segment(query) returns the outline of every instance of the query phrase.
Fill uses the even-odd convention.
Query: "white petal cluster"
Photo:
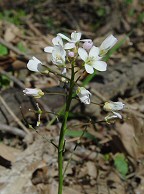
[[[119,113],[115,111],[119,111],[123,110],[123,109],[125,105],[124,103],[120,102],[115,102],[109,101],[111,102],[106,102],[103,107],[103,109],[107,111],[112,113],[112,116],[111,114],[104,118],[107,120],[116,119],[117,118],[122,119],[122,117],[120,113]]]
[[[95,70],[102,71],[106,71],[107,69],[107,64],[104,60],[103,62],[103,57],[108,51],[111,48],[116,44],[117,40],[113,35],[108,36],[102,43],[99,48],[93,45],[93,41],[90,39],[81,39],[82,34],[79,32],[73,31],[75,32],[72,32],[70,37],[68,37],[62,33],[58,33],[57,36],[52,39],[52,46],[48,46],[44,48],[45,52],[50,54],[52,63],[58,67],[60,69],[62,77],[61,80],[63,82],[67,82],[66,76],[67,70],[70,67],[66,65],[71,63],[74,64],[74,68],[77,65],[76,60],[80,58],[82,63],[82,65],[78,65],[78,69],[80,67],[84,68],[87,73],[92,74],[93,74]],[[35,57],[32,57],[27,64],[27,68],[32,71],[37,72],[44,73],[48,73],[48,68],[44,65],[43,65],[41,61]],[[116,111],[122,110],[124,106],[124,104],[120,102],[106,102],[103,108],[107,111],[109,111],[114,114],[109,116],[116,118],[114,117],[116,117],[120,118],[120,114]],[[76,91],[77,94],[81,102],[85,104],[90,104],[90,99],[91,93],[83,87],[78,87]],[[39,89],[34,89],[26,88],[23,92],[28,95],[29,95],[33,96],[37,98],[38,98],[45,94]]]
[[[65,66],[66,51],[59,45],[57,47],[56,45],[53,49],[52,54],[52,60],[53,64],[57,65],[62,67]]]
[[[76,93],[78,96],[81,102],[85,104],[90,104],[90,97],[91,93],[83,87],[78,87],[76,91]]]
[[[122,115],[121,114],[116,112],[111,112],[113,113],[105,117],[105,120],[108,124],[109,122],[110,121],[118,119],[122,119]]]
[[[104,56],[108,51],[109,50],[115,45],[118,40],[112,35],[109,35],[102,43],[99,48],[100,52],[99,50],[100,53],[100,56]]]
[[[58,37],[59,36],[63,39],[67,40],[68,42],[75,43],[79,42],[81,38],[81,34],[82,36],[81,32],[77,32],[75,31],[71,33],[71,39],[61,33],[58,33]]]
[[[102,58],[108,51],[111,48],[116,44],[117,40],[113,35],[109,35],[102,43],[99,47],[93,46],[93,41],[90,39],[81,39],[81,32],[77,32],[75,31],[71,33],[71,37],[70,38],[65,35],[61,33],[58,33],[56,37],[52,39],[53,46],[49,47],[45,47],[44,51],[51,54],[51,59],[54,64],[57,65],[64,67],[66,60],[67,55],[70,58],[78,55],[74,52],[78,51],[78,52],[79,57],[84,61],[84,67],[87,73],[92,74],[94,73],[94,69],[98,70],[99,71],[106,71],[107,67],[106,61],[105,63],[102,59]],[[80,42],[84,42],[83,43],[82,47],[78,47]]]
[[[99,71],[106,71],[107,67],[107,66],[106,62],[102,61],[101,62],[101,57],[99,57],[99,48],[94,46],[93,45],[89,52],[88,54],[87,51],[85,49],[81,48],[78,49],[78,53],[80,57],[84,62],[84,66],[86,71],[88,72],[86,73],[92,74],[94,73],[94,69],[98,70]]]
[[[35,89],[29,88],[24,88],[26,89],[22,91],[27,95],[32,96],[36,98],[39,98],[43,96],[44,95],[44,91],[43,93],[41,89],[33,88]]]
[[[103,110],[110,111],[118,111],[123,109],[125,105],[126,104],[124,104],[121,102],[115,102],[109,101],[111,102],[106,102],[103,107],[105,109]]]
[[[75,47],[75,44],[73,43],[68,43],[64,44],[62,39],[58,34],[56,37],[52,39],[52,42],[54,46],[53,47],[49,46],[44,48],[44,51],[48,53],[52,53],[53,50],[55,46],[60,46],[65,50],[71,49]]]
[[[31,71],[38,72],[43,72],[43,73],[47,72],[47,70],[46,66],[42,65],[42,62],[35,57],[33,55],[32,59],[29,60],[27,64],[27,68]]]

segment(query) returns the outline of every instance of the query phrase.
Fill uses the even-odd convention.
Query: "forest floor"
[[[75,100],[71,107],[71,114],[68,121],[68,132],[66,136],[66,142],[64,156],[64,167],[73,155],[65,175],[64,186],[64,194],[144,194],[144,188],[144,79],[144,4],[143,0],[119,0],[115,2],[105,0],[101,1],[97,0],[72,1],[44,0],[23,0],[15,1],[5,0],[4,2],[0,1],[0,110],[0,194],[57,194],[58,180],[57,149],[49,142],[53,141],[58,145],[58,139],[61,122],[61,118],[57,119],[54,114],[42,114],[40,127],[36,127],[37,119],[37,102],[44,112],[55,112],[60,111],[66,101],[62,96],[48,94],[40,99],[35,100],[23,95],[23,89],[33,87],[40,88],[46,92],[57,92],[64,91],[59,86],[59,80],[51,73],[46,76],[41,74],[30,72],[26,67],[28,60],[33,56],[48,63],[50,68],[53,68],[48,57],[43,51],[46,46],[51,45],[51,40],[59,32],[69,34],[75,30],[82,32],[84,38],[88,38],[92,39],[95,45],[99,46],[102,41],[111,33],[118,38],[118,42],[111,55],[108,61],[108,71],[99,73],[92,79],[88,85],[89,89],[93,95],[91,100],[100,104],[110,100],[115,101],[120,101],[125,104],[125,108],[122,113],[123,119],[112,123],[100,122],[108,113],[91,103],[89,106],[81,105]],[[90,125],[83,125],[90,120],[93,121]]]

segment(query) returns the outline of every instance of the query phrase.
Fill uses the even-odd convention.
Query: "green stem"
[[[67,120],[69,115],[69,111],[72,99],[73,90],[74,86],[74,65],[72,65],[72,70],[70,82],[70,88],[68,96],[66,102],[66,107],[64,117],[61,128],[60,133],[58,149],[58,163],[59,179],[59,183],[58,194],[62,194],[63,184],[63,157],[64,143],[64,139],[67,126]]]

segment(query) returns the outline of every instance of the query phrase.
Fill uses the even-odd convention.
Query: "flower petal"
[[[80,94],[81,93],[83,95],[91,95],[91,93],[83,87],[79,87],[78,89]]]
[[[61,45],[63,48],[63,42],[61,37],[60,36],[56,36],[56,37],[52,39],[52,43],[55,45]]]
[[[122,115],[120,113],[116,112],[113,111],[113,113],[116,117],[117,115],[117,118],[122,119]]]
[[[91,47],[93,48],[91,48],[89,53],[89,57],[93,57],[97,58],[99,54],[99,48],[94,46]]]
[[[81,36],[81,32],[78,32],[74,31],[76,32],[72,32],[71,36],[71,40],[75,42],[81,41],[80,40]]]
[[[67,43],[64,45],[64,49],[71,49],[75,47],[75,44],[73,43]]]
[[[90,74],[94,73],[94,71],[93,67],[87,64],[85,64],[85,68],[86,72]]]
[[[107,67],[107,66],[106,62],[102,61],[96,61],[94,62],[96,63],[92,64],[93,68],[94,68],[99,71],[106,71]]]
[[[109,35],[102,43],[100,46],[100,50],[108,50],[114,46],[115,43],[116,45],[117,40],[118,42],[117,37],[116,39],[113,35]]]
[[[86,104],[90,104],[90,100],[89,96],[85,96],[87,95],[83,96],[80,96],[79,98],[82,103]]]
[[[83,87],[78,87],[76,91],[76,93],[78,96],[81,102],[85,104],[90,104],[90,97],[91,93]]]
[[[57,45],[55,46],[54,47],[54,48],[52,52],[52,57],[51,55],[52,59],[52,62],[57,65],[64,65],[65,61],[66,51],[61,47],[63,46]]]
[[[22,91],[27,95],[34,96],[32,97],[38,98],[42,97],[44,94],[41,89],[33,88],[35,89],[29,88],[24,88],[26,89]]]
[[[31,71],[39,72],[39,69],[41,69],[42,63],[42,62],[35,57],[32,57],[32,60],[31,58],[27,64],[27,68]]]
[[[54,47],[48,46],[49,47],[45,47],[44,50],[45,52],[52,53]]]
[[[86,60],[88,56],[88,55],[85,49],[81,48],[79,48],[78,51],[78,53],[80,57],[83,61],[87,61]]]
[[[61,37],[61,38],[66,40],[70,42],[71,41],[68,37],[61,33],[56,34]]]
[[[67,69],[65,68],[67,67],[64,67],[61,72],[62,75],[66,76]]]
[[[121,102],[116,102],[108,101],[110,102],[105,102],[104,107],[103,106],[104,110],[109,111],[118,111],[123,109],[125,105],[126,104],[124,104]]]

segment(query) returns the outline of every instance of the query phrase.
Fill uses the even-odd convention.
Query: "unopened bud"
[[[121,102],[113,102],[109,101],[111,102],[106,102],[103,107],[105,109],[103,110],[110,111],[118,111],[123,109],[124,108],[124,104]]]
[[[39,98],[43,96],[44,95],[44,91],[43,93],[41,89],[33,88],[35,89],[27,88],[24,90],[22,91],[27,95],[32,96],[36,98]]]
[[[93,44],[92,40],[90,40],[83,43],[83,48],[86,50],[90,50],[92,48]]]
[[[68,52],[68,56],[73,58],[74,56],[74,52],[70,51]]]

